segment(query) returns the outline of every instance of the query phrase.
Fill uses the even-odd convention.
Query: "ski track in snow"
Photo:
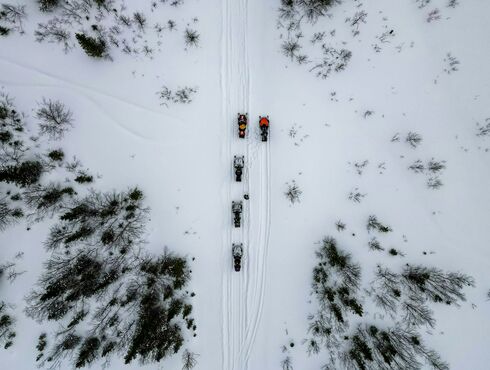
[[[250,73],[248,49],[248,0],[222,0],[222,25],[221,46],[222,50],[221,73],[223,142],[222,147],[222,165],[230,171],[224,171],[225,177],[222,184],[224,224],[222,252],[223,267],[222,276],[222,306],[223,314],[222,335],[222,370],[247,370],[250,357],[262,315],[267,271],[267,261],[271,216],[271,191],[270,142],[261,143],[257,125],[257,117],[250,115],[246,140],[238,138],[236,125],[237,113],[250,113]],[[243,243],[244,253],[242,260],[242,270],[238,272],[233,271],[231,250],[232,243]],[[240,198],[243,202],[242,228],[237,229],[232,225],[231,202]],[[245,155],[245,165],[242,182],[237,184],[234,180],[233,157],[235,155]],[[250,194],[250,200],[243,200],[244,194]]]
[[[88,92],[107,97],[130,106],[162,117],[166,117],[176,122],[183,123],[183,120],[170,114],[159,111],[118,96],[88,85],[73,81],[42,70],[38,68],[15,61],[9,59],[4,56],[0,56],[0,62],[12,65],[22,69],[34,72],[49,79],[59,82],[65,85],[37,84],[31,84],[34,86],[59,87],[67,87],[74,88],[79,91],[84,90]],[[19,85],[21,83],[6,80],[2,80],[2,83],[9,84],[15,84]]]

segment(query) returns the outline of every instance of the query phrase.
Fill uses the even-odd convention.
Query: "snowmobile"
[[[239,156],[235,155],[234,157],[233,166],[235,170],[235,179],[237,182],[241,182],[244,164],[244,156]]]
[[[238,122],[239,138],[245,138],[246,129],[248,121],[248,119],[247,114],[242,114],[238,113]]]
[[[238,228],[241,224],[241,215],[243,207],[243,205],[242,201],[233,201],[232,204],[232,211],[234,218],[234,226]]]
[[[265,142],[268,140],[269,122],[269,116],[264,117],[260,116],[259,117],[259,125],[261,137],[262,141]]]
[[[239,243],[235,244],[235,242],[232,246],[232,251],[234,270],[237,272],[239,272],[241,268],[241,261],[243,254],[243,247],[242,243]]]

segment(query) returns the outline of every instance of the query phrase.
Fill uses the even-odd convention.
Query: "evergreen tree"
[[[101,58],[107,55],[107,45],[105,41],[101,37],[97,38],[85,35],[84,33],[76,33],[76,38],[81,47],[82,47],[87,55],[96,58]]]
[[[17,165],[13,165],[5,166],[0,168],[0,182],[14,183],[21,187],[26,187],[37,183],[38,182],[43,171],[43,165],[38,161],[25,161]]]

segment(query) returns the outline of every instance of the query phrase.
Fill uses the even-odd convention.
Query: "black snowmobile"
[[[262,141],[265,142],[268,140],[269,124],[269,116],[264,117],[260,116],[259,117],[259,125],[261,137]]]
[[[236,244],[234,243],[232,247],[232,251],[234,270],[238,273],[241,269],[241,261],[243,254],[243,247],[242,243],[238,243]]]
[[[244,164],[244,156],[239,156],[235,155],[234,158],[233,164],[235,172],[235,179],[237,182],[241,182]]]
[[[240,227],[241,223],[241,215],[243,207],[242,201],[233,201],[232,204],[232,211],[234,218],[234,225],[236,228]]]

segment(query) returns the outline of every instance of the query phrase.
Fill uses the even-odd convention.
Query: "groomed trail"
[[[223,180],[222,185],[223,234],[222,243],[222,307],[223,313],[222,336],[222,370],[246,370],[262,315],[265,289],[271,215],[270,192],[270,141],[266,143],[261,142],[258,127],[258,112],[253,112],[250,105],[250,69],[248,47],[248,0],[222,0],[222,51],[221,72],[223,145],[222,150]],[[242,260],[242,270],[238,272],[233,271],[231,249],[233,243],[243,243],[244,253]],[[245,155],[245,165],[242,183],[235,182],[232,164],[234,155]],[[232,200],[243,200],[242,227],[234,228],[232,221],[231,204]],[[237,132],[237,113],[249,113],[249,122],[246,139],[239,139]],[[243,194],[249,194],[250,200],[244,200]]]

